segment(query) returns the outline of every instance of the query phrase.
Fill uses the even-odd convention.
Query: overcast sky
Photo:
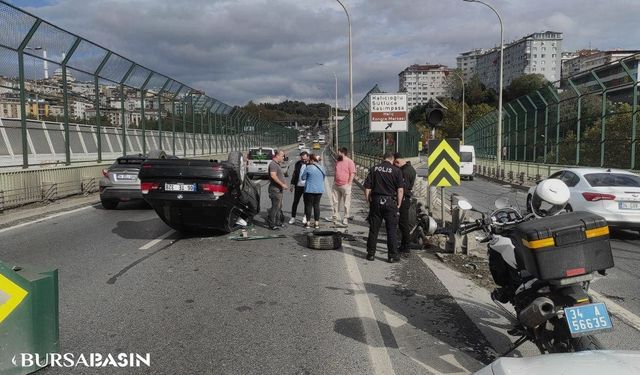
[[[347,23],[344,12],[336,0],[8,0],[12,3],[52,23],[115,51],[132,60],[183,82],[231,105],[242,105],[251,100],[258,102],[273,102],[287,99],[332,102],[334,94],[333,68],[338,77],[340,107],[346,107],[348,98]],[[411,64],[430,62],[455,67],[455,57],[461,52],[475,48],[490,47],[499,44],[499,26],[496,15],[482,4],[453,0],[344,0],[352,17],[353,49],[354,106],[376,82],[385,91],[398,91],[398,73]],[[504,21],[506,42],[534,32],[550,30],[564,33],[563,50],[567,51],[591,47],[602,49],[640,49],[639,0],[486,0],[500,12]]]

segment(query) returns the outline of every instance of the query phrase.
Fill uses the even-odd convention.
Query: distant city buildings
[[[407,106],[409,110],[417,105],[426,103],[429,99],[434,98],[448,96],[446,84],[446,79],[451,69],[443,65],[436,64],[436,65],[429,64],[421,65],[415,64],[408,67],[399,73],[399,92],[403,92],[407,93]]]
[[[515,79],[525,74],[541,74],[548,80],[552,82],[561,79],[561,53],[563,34],[559,32],[547,31],[528,35],[504,46],[503,87],[507,86]],[[458,61],[475,67],[475,72],[479,77],[482,83],[488,87],[497,91],[499,84],[500,50],[498,46],[480,53],[472,52],[484,50],[473,50],[459,55]]]
[[[32,80],[25,80],[24,86],[27,92],[26,105],[27,117],[34,119],[47,119],[57,121],[62,121],[65,115],[63,103],[63,77],[61,69],[56,69],[51,78]],[[141,111],[142,103],[139,90],[125,88],[125,99],[121,101],[121,92],[119,87],[115,85],[99,85],[100,115],[107,119],[111,125],[121,127],[123,122],[123,113],[121,109],[124,103],[124,125],[138,127],[142,125],[142,116]],[[85,121],[96,118],[95,99],[95,83],[78,81],[71,73],[67,71],[68,97],[68,116],[72,119]],[[20,118],[22,114],[19,98],[19,85],[17,80],[0,76],[0,116],[8,118]],[[158,121],[158,104],[153,91],[149,90],[145,102],[145,118],[149,121]]]
[[[640,53],[640,50],[613,50],[603,51],[595,49],[586,49],[573,52],[567,52],[563,53],[562,66],[562,79],[565,79],[573,75],[590,70],[596,67],[607,64],[611,62],[619,60],[635,54]]]

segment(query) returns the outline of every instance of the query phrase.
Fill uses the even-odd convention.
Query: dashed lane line
[[[348,275],[352,283],[358,316],[361,320],[364,328],[367,346],[371,364],[375,374],[386,375],[391,375],[395,374],[388,351],[384,343],[370,299],[365,287],[363,279],[356,262],[356,258],[352,250],[359,250],[348,244],[342,244],[343,248],[344,260]],[[324,181],[325,188],[325,192],[328,193],[332,190],[326,177]],[[322,161],[323,167],[326,153],[326,146],[322,151],[323,156]]]
[[[343,253],[348,275],[352,283],[358,315],[362,322],[364,328],[367,346],[371,364],[375,374],[395,374],[391,362],[387,349],[384,343],[370,299],[363,282],[362,276],[358,268],[355,257],[352,251],[353,247],[347,244],[343,244]]]
[[[176,230],[170,230],[157,238],[147,243],[139,248],[139,250],[145,250],[149,249],[168,237],[177,232],[174,231]]]

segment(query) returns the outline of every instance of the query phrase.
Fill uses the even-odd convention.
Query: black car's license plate
[[[165,183],[165,191],[189,192],[195,192],[196,190],[196,184],[185,184],[179,183],[175,184],[169,183]]]

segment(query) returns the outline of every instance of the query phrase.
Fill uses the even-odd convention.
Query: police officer
[[[409,245],[410,229],[409,216],[411,204],[412,192],[416,177],[416,172],[410,162],[402,158],[401,153],[394,153],[394,165],[400,169],[403,175],[404,183],[404,192],[402,202],[399,211],[399,225],[401,236],[401,241],[399,249],[399,252],[401,256],[407,257],[410,251]]]
[[[371,168],[364,184],[365,190],[365,197],[370,204],[369,221],[370,226],[367,243],[367,254],[366,259],[370,261],[374,261],[379,230],[384,218],[386,228],[387,238],[388,259],[390,263],[396,262],[400,260],[398,253],[398,222],[399,210],[403,197],[403,176],[401,170],[393,165],[394,157],[393,152],[386,152],[382,163]]]

